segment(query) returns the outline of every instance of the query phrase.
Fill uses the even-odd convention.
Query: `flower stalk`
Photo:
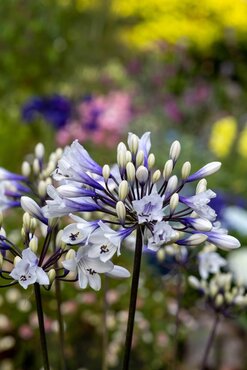
[[[50,370],[50,366],[49,363],[47,345],[46,336],[44,323],[44,319],[42,303],[40,288],[40,284],[36,283],[35,282],[34,287],[37,313],[38,317],[39,326],[40,338],[41,347],[43,359],[43,364],[44,370]]]
[[[127,327],[125,345],[124,352],[123,365],[122,370],[128,370],[129,366],[131,351],[132,340],[133,334],[135,314],[138,289],[141,262],[142,252],[143,240],[142,231],[140,227],[137,228],[136,240],[135,251],[133,271],[132,280],[130,300],[129,307],[129,311]]]
[[[220,319],[220,315],[218,314],[216,314],[212,329],[208,339],[203,357],[201,367],[200,369],[202,370],[206,370],[207,368],[207,363],[210,352],[215,336],[216,332]]]

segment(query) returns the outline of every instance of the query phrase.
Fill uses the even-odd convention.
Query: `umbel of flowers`
[[[52,177],[60,184],[56,188],[48,184],[47,191],[51,200],[47,200],[43,212],[47,219],[70,215],[75,222],[64,229],[62,240],[71,247],[62,263],[65,269],[65,274],[71,271],[75,271],[81,287],[85,288],[88,284],[96,290],[100,288],[100,272],[127,277],[126,270],[111,263],[111,259],[115,254],[120,255],[123,241],[133,233],[136,237],[135,252],[125,351],[123,368],[128,370],[132,337],[142,251],[144,247],[157,251],[167,245],[172,245],[179,249],[199,245],[206,241],[222,249],[230,249],[240,247],[237,239],[231,236],[216,221],[216,213],[208,204],[216,194],[207,188],[205,177],[214,173],[220,168],[220,162],[214,162],[207,164],[196,172],[191,173],[191,165],[188,161],[181,166],[180,178],[174,172],[181,149],[180,144],[177,140],[171,145],[169,156],[162,169],[155,169],[155,157],[151,151],[150,133],[146,132],[141,138],[129,132],[127,145],[121,142],[117,149],[117,165],[110,167],[107,163],[102,167],[93,160],[85,149],[76,141],[66,148]],[[95,212],[99,217],[91,222],[73,214],[78,212]],[[195,192],[189,196],[183,195],[182,190],[187,184],[198,181]]]

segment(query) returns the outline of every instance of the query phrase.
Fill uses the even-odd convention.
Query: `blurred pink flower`
[[[76,139],[82,142],[89,140],[96,144],[103,144],[112,147],[118,142],[127,129],[132,117],[131,96],[125,92],[119,91],[115,91],[108,94],[95,97],[86,97],[76,108],[77,117],[69,121],[67,125],[60,130],[58,132],[56,137],[58,144],[64,146]]]
[[[19,327],[18,332],[19,336],[24,340],[28,340],[32,338],[34,333],[33,334],[33,330],[30,325],[24,324]]]

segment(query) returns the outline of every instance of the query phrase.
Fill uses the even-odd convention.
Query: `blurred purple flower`
[[[22,109],[22,117],[25,122],[30,123],[34,121],[37,117],[41,116],[47,121],[51,124],[57,129],[63,127],[69,119],[71,112],[71,105],[70,101],[66,98],[62,96],[58,95],[54,95],[50,97],[34,97],[25,103]]]

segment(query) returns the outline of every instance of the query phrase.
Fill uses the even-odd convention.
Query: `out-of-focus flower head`
[[[57,133],[57,142],[61,145],[66,145],[77,139],[82,142],[89,140],[96,144],[103,144],[112,147],[118,142],[128,126],[132,118],[131,99],[130,95],[125,92],[116,91],[110,93],[107,95],[92,96],[88,95],[79,103],[76,109],[77,116],[69,121],[66,126]]]
[[[58,129],[64,126],[68,120],[71,114],[71,105],[70,101],[66,98],[62,96],[58,95],[54,95],[50,97],[34,97],[25,103],[22,109],[22,117],[24,121],[30,123],[36,120],[40,116],[50,123],[54,128]]]
[[[221,119],[215,122],[213,126],[209,143],[209,146],[212,152],[221,158],[226,157],[229,153],[231,149],[237,133],[237,123],[234,117],[229,116]]]

